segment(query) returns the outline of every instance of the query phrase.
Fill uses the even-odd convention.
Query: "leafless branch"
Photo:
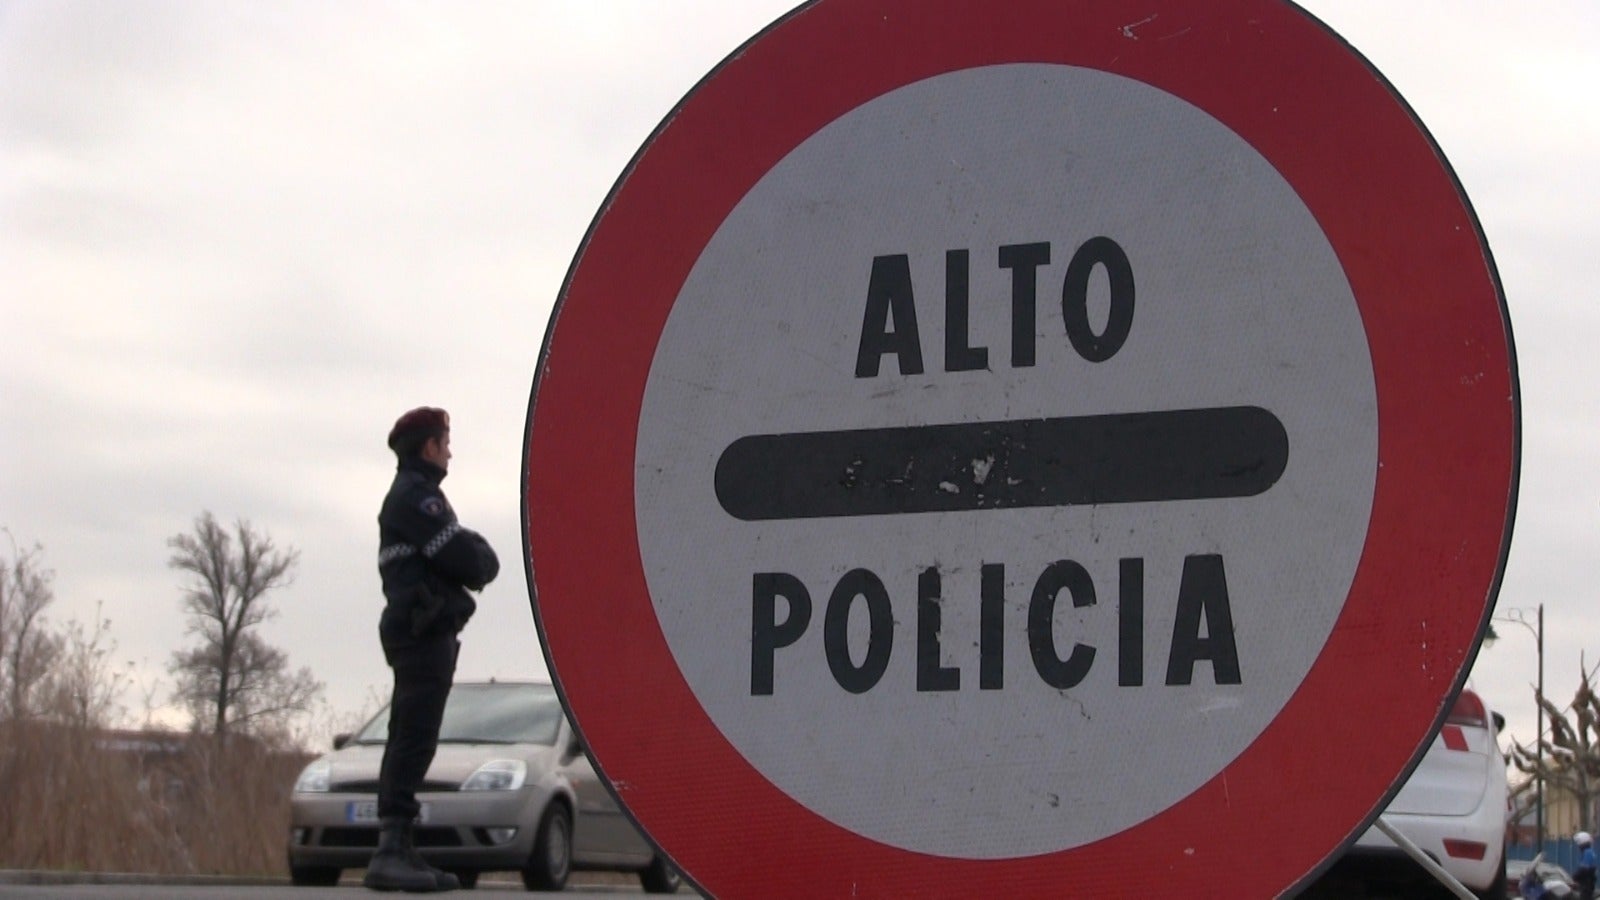
[[[269,535],[242,519],[235,522],[232,532],[221,526],[209,511],[196,518],[191,532],[169,538],[169,567],[189,575],[181,598],[188,617],[188,634],[199,639],[194,646],[175,652],[168,667],[176,682],[174,695],[190,712],[197,724],[208,720],[212,732],[220,737],[235,731],[254,734],[282,729],[288,717],[308,711],[322,687],[306,670],[290,673],[287,655],[261,640],[257,628],[277,614],[266,598],[273,591],[290,585],[299,553],[292,548],[279,550]]]

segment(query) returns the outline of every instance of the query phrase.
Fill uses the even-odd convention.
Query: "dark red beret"
[[[420,432],[432,434],[449,429],[449,416],[445,410],[431,407],[420,407],[411,410],[402,415],[395,423],[389,434],[387,442],[391,450],[395,449],[398,442],[408,434]]]

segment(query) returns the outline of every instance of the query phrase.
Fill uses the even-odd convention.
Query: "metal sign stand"
[[[1463,900],[1475,900],[1475,895],[1410,840],[1389,824],[1384,817],[1380,817],[1376,822],[1376,827],[1455,895]]]

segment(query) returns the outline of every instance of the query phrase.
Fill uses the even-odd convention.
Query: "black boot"
[[[405,825],[404,836],[404,849],[407,855],[415,864],[427,869],[434,876],[437,891],[449,891],[458,889],[461,885],[458,876],[430,865],[415,847],[413,836],[413,823],[408,821]]]
[[[454,876],[429,867],[412,844],[412,820],[404,817],[386,817],[382,820],[379,844],[368,865],[363,884],[368,888],[379,891],[434,892],[450,890],[459,887],[459,880]]]

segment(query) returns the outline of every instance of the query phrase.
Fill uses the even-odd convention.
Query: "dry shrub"
[[[88,730],[31,721],[13,721],[0,724],[0,796],[6,796],[12,814],[0,820],[0,864],[11,868],[38,869],[172,871],[163,863],[173,855],[171,844],[141,791],[140,776],[124,756],[97,747]]]
[[[8,815],[0,818],[0,868],[200,874],[282,874],[289,815],[289,791],[294,778],[309,758],[305,754],[279,751],[257,741],[235,737],[223,744],[209,735],[114,731],[33,721],[0,722],[0,796],[7,797]]]
[[[22,551],[1,527],[7,546],[0,544],[0,794],[6,809],[0,816],[0,868],[156,873],[275,874],[284,872],[291,785],[310,755],[296,751],[288,727],[321,689],[305,670],[283,681],[287,692],[233,696],[233,714],[216,716],[217,727],[279,736],[271,740],[235,735],[219,739],[208,734],[113,730],[104,726],[121,716],[120,696],[131,681],[129,672],[116,668],[109,621],[98,613],[88,628],[75,621],[59,631],[50,629],[43,615],[53,600],[52,573],[42,565],[38,546]],[[228,581],[227,590],[245,590],[251,603],[293,564],[294,554],[274,554],[271,542],[240,523],[241,553],[253,548],[272,558],[258,580],[245,588]],[[287,663],[270,652],[243,669],[246,674],[271,675]],[[237,615],[249,627],[271,613],[266,606]],[[227,534],[219,532],[221,552],[228,552]]]
[[[177,807],[177,833],[190,854],[191,871],[222,874],[283,874],[286,865],[285,857],[290,815],[290,791],[295,778],[312,757],[298,752],[280,752],[261,742],[236,738],[224,746],[210,737],[199,737],[200,747],[186,758],[185,795],[172,805]]]

